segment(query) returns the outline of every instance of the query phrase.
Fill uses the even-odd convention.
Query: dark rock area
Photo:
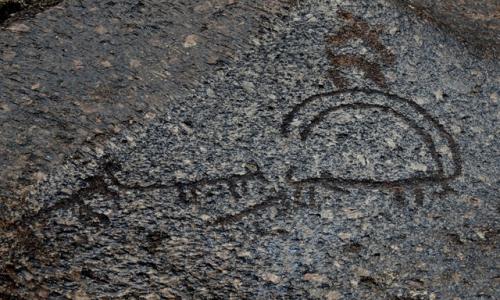
[[[498,54],[500,50],[500,1],[496,0],[485,0],[481,1],[473,0],[441,0],[437,1],[431,0],[395,0],[407,6],[425,18],[429,19],[458,36],[469,44],[477,48],[478,52],[483,55],[498,58]]]
[[[47,8],[55,5],[61,2],[63,0],[0,0],[0,24],[9,22],[17,18],[25,17],[31,15],[33,15]]]

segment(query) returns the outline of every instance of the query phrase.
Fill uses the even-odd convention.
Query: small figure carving
[[[349,23],[336,34],[327,37],[327,56],[332,66],[330,73],[333,82],[338,89],[344,89],[348,87],[349,83],[341,74],[341,69],[356,67],[363,71],[365,76],[376,84],[381,88],[387,88],[386,79],[381,69],[380,63],[371,61],[361,55],[353,54],[339,54],[334,52],[329,46],[336,48],[347,45],[346,43],[355,39],[360,39],[366,43],[366,45],[375,50],[380,61],[385,65],[393,65],[395,62],[394,54],[383,45],[379,37],[380,29],[372,29],[369,24],[359,18],[354,16],[351,13],[340,10],[338,14],[344,20]]]

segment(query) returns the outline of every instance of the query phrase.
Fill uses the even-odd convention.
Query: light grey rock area
[[[149,122],[131,124],[98,144],[87,144],[53,170],[15,207],[10,207],[0,226],[0,299],[392,299],[499,299],[499,156],[498,98],[500,77],[498,61],[478,56],[454,37],[391,2],[381,0],[303,1],[291,4],[264,27],[246,34],[246,46],[236,50],[232,61],[206,67],[179,93],[169,80],[141,78],[140,93],[146,100],[148,93],[169,99],[148,116]],[[197,43],[188,38],[183,45],[196,51]],[[152,57],[147,66],[160,68]]]

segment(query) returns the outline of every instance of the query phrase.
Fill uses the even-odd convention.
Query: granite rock
[[[455,39],[426,22],[382,0],[322,1],[306,0],[284,9],[259,30],[247,34],[251,45],[235,49],[234,60],[194,69],[195,79],[183,90],[168,80],[156,81],[152,75],[159,61],[152,51],[122,61],[120,72],[137,69],[127,86],[142,88],[132,98],[151,95],[169,96],[159,111],[149,111],[148,122],[132,124],[103,140],[99,147],[88,146],[47,173],[19,205],[8,209],[0,228],[0,297],[20,299],[401,299],[498,299],[499,208],[498,115],[498,62],[477,57]],[[184,49],[196,49],[199,39],[184,34],[177,42]],[[90,73],[73,80],[75,89],[84,82]],[[132,19],[137,22],[152,20],[148,14]],[[40,19],[25,22],[28,27],[35,28]],[[155,30],[140,28],[139,37]],[[169,35],[158,35],[159,41],[169,41]]]
[[[490,56],[498,57],[498,52],[500,49],[500,2],[496,0],[474,1],[476,0],[442,0],[438,1],[428,0],[394,0],[402,3],[422,16],[429,19],[445,28],[475,47],[479,49],[480,53]]]

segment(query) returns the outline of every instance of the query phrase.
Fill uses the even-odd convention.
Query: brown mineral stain
[[[108,68],[112,67],[112,65],[108,60],[104,60],[100,62],[101,66],[106,67],[104,68]]]
[[[327,282],[328,279],[324,276],[320,274],[314,273],[308,273],[304,275],[303,278],[305,281],[309,281],[322,283],[323,282]]]
[[[73,296],[73,300],[89,300],[91,299],[88,295],[83,289],[80,289],[76,291]]]
[[[265,273],[262,275],[262,279],[264,279],[266,281],[270,282],[274,284],[277,284],[281,282],[281,278],[279,276],[272,273]]]
[[[83,69],[83,62],[80,60],[76,60],[78,59],[74,60],[73,61],[73,67],[76,71],[77,70]]]
[[[130,67],[135,68],[137,68],[141,66],[142,65],[140,61],[136,59],[131,59],[129,62]]]
[[[7,30],[17,33],[23,33],[28,32],[32,29],[26,25],[22,23],[15,23],[6,28],[8,29]]]
[[[328,300],[338,300],[342,299],[342,295],[337,291],[331,291],[327,293],[325,299]]]
[[[198,42],[199,38],[197,35],[193,34],[186,36],[184,40],[183,47],[188,48],[190,48],[196,46]]]
[[[99,25],[95,28],[95,32],[101,35],[106,33],[108,32],[106,28],[104,27],[105,26]]]

